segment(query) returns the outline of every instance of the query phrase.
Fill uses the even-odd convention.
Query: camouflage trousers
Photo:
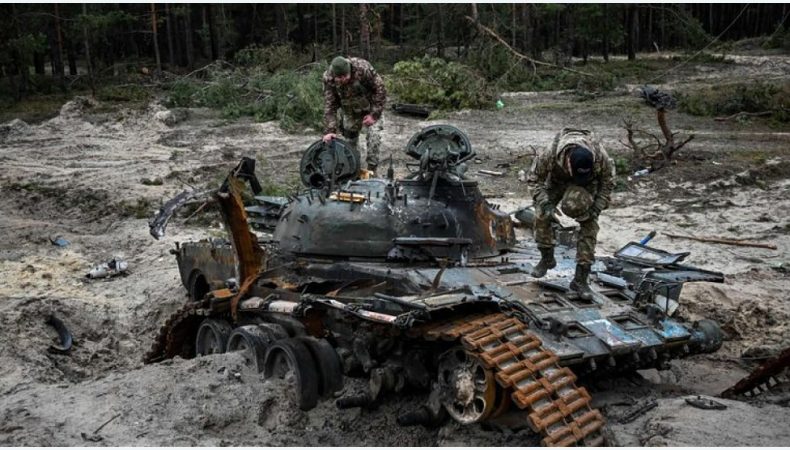
[[[599,226],[596,219],[591,219],[580,223],[579,237],[577,243],[576,263],[581,264],[593,264],[595,259],[595,248],[597,241],[597,235],[599,231]],[[554,248],[555,244],[555,235],[552,227],[553,221],[550,216],[545,216],[537,204],[535,205],[534,238],[539,248]],[[553,185],[548,189],[549,195],[549,200],[554,207],[559,204],[568,185]]]
[[[379,158],[381,143],[381,134],[383,130],[383,116],[370,127],[367,127],[366,138],[366,163],[368,170],[375,169],[379,164]],[[340,132],[346,140],[359,150],[358,143],[360,134],[363,128],[362,122],[365,114],[347,114],[341,109]]]

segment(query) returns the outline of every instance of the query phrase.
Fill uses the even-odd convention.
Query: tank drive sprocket
[[[569,369],[558,366],[558,357],[543,346],[541,341],[522,321],[502,313],[493,313],[427,325],[421,332],[426,340],[459,341],[466,353],[465,357],[454,357],[460,366],[471,367],[470,371],[456,371],[455,376],[460,402],[447,410],[454,417],[458,416],[466,422],[483,420],[492,416],[492,395],[489,391],[488,370],[493,376],[498,388],[506,392],[516,407],[527,412],[527,422],[532,430],[543,435],[542,443],[547,446],[562,446],[577,445],[600,446],[604,444],[602,432],[605,422],[601,413],[590,406],[591,398],[585,388],[575,386],[576,377]],[[471,375],[468,381],[465,376],[467,372]]]

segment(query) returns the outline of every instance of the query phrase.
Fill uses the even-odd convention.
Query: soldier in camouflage
[[[324,142],[328,142],[337,137],[338,131],[357,148],[359,135],[363,127],[367,127],[366,143],[367,147],[366,161],[368,170],[375,172],[379,162],[379,151],[381,142],[382,114],[386,99],[386,90],[382,79],[368,61],[360,58],[346,58],[339,56],[334,58],[329,68],[323,75],[324,109]]]
[[[601,212],[608,207],[614,185],[615,167],[603,147],[590,131],[565,128],[555,138],[550,148],[536,157],[527,179],[533,195],[535,214],[534,235],[541,254],[541,259],[532,272],[533,277],[540,278],[557,265],[554,256],[554,234],[552,228],[555,207],[560,206],[564,213],[580,223],[580,232],[577,245],[576,270],[574,278],[570,284],[570,289],[577,292],[581,298],[588,301],[593,298],[588,282],[591,266],[594,261],[596,240],[599,229],[597,219]]]

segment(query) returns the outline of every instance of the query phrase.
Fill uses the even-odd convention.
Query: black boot
[[[538,264],[534,268],[531,275],[536,278],[540,278],[546,275],[547,271],[556,267],[556,261],[554,257],[554,247],[540,247],[539,249],[541,253],[541,258]]]
[[[593,297],[593,293],[588,283],[588,279],[591,267],[589,264],[577,264],[574,279],[570,282],[569,287],[570,290],[576,292],[581,300],[587,301],[591,301]]]

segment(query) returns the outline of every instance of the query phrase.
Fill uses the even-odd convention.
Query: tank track
[[[196,327],[204,316],[198,314],[198,310],[201,306],[201,302],[188,302],[172,314],[160,328],[158,333],[153,342],[150,349],[143,359],[145,364],[155,363],[178,355],[183,355],[192,347],[189,345],[185,345],[185,339],[189,335],[190,328]]]
[[[542,341],[521,321],[502,312],[427,325],[422,331],[426,340],[460,341],[467,352],[480,360],[485,367],[493,371],[500,387],[510,394],[511,399],[518,408],[527,412],[527,422],[532,430],[543,435],[542,444],[546,446],[568,446],[573,445],[604,446],[605,440],[602,433],[605,421],[601,413],[590,406],[591,398],[586,389],[575,385],[576,377],[570,369],[559,367],[557,355],[542,346]]]

